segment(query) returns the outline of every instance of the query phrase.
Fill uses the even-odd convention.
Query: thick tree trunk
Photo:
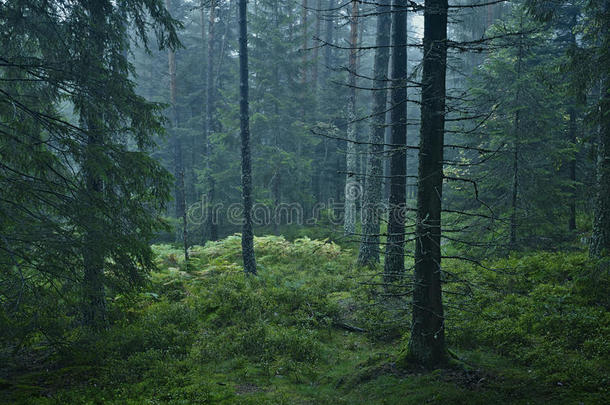
[[[392,70],[391,77],[392,81],[391,100],[391,149],[389,153],[390,159],[390,188],[387,237],[384,266],[384,281],[389,282],[394,281],[404,273],[404,241],[406,205],[406,179],[407,105],[406,101],[407,95],[407,13],[406,9],[408,2],[404,0],[393,0],[392,7]]]
[[[446,353],[444,333],[444,320],[441,287],[441,226],[444,130],[445,120],[447,15],[448,7],[447,0],[426,0],[424,12],[424,55],[422,81],[421,130],[420,137],[418,184],[415,265],[413,285],[413,318],[408,353],[410,360],[431,369],[446,362]]]
[[[358,12],[359,4],[357,0],[352,0],[352,8],[350,22],[350,47],[348,84],[349,95],[347,109],[347,118],[348,122],[347,131],[346,160],[346,178],[344,198],[344,235],[352,235],[355,233],[356,217],[356,202],[360,195],[362,186],[358,181],[357,174],[356,121],[356,79],[358,35]]]
[[[381,188],[382,162],[382,155],[384,148],[385,120],[386,115],[388,76],[388,71],[390,48],[390,35],[391,23],[390,0],[380,0],[377,9],[376,46],[374,64],[374,88],[372,112],[373,120],[368,141],[368,158],[366,170],[366,178],[363,201],[361,209],[362,217],[362,237],[359,251],[358,264],[362,266],[369,265],[379,262],[379,236],[380,230],[379,217],[381,210],[382,192]]]
[[[246,274],[257,274],[253,243],[252,202],[251,154],[250,145],[249,114],[248,75],[247,28],[247,4],[246,0],[239,0],[239,53],[240,87],[240,127],[242,147],[241,146],[242,188],[244,220],[242,232],[242,254],[244,265],[244,270]]]

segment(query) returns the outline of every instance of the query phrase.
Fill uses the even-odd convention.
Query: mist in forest
[[[298,0],[0,0],[0,403],[15,404],[423,404],[543,404],[601,404],[608,395],[610,243],[610,0]]]

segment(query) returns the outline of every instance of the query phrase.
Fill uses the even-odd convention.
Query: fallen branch
[[[349,331],[354,332],[364,333],[367,332],[366,330],[358,327],[347,324],[342,322],[334,321],[333,326]]]

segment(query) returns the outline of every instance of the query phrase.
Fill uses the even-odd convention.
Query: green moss
[[[599,305],[600,291],[584,288],[605,278],[582,254],[543,254],[501,260],[488,266],[515,269],[515,275],[490,272],[448,260],[445,265],[453,273],[474,283],[473,294],[447,294],[447,337],[454,360],[447,368],[428,373],[405,361],[404,353],[408,338],[409,307],[399,300],[380,301],[379,287],[360,283],[362,271],[354,268],[354,253],[330,242],[302,238],[292,241],[275,236],[254,239],[261,268],[257,277],[244,277],[240,264],[240,237],[232,237],[192,249],[194,259],[187,270],[181,262],[179,250],[167,245],[155,246],[159,271],[152,274],[148,289],[132,295],[114,297],[109,305],[115,321],[111,329],[92,339],[79,339],[47,361],[49,371],[26,374],[0,381],[0,402],[20,404],[162,404],[385,404],[596,403],[607,395],[607,366],[609,321],[607,311]],[[340,323],[356,326],[367,332],[355,332],[336,327]],[[447,283],[448,291],[462,292],[460,284]]]

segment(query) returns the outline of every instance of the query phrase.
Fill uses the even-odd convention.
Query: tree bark
[[[333,44],[334,30],[334,21],[332,17],[327,15],[326,19],[325,36],[325,42],[328,44]],[[332,46],[328,45],[325,48],[324,59],[324,63],[328,69],[332,64]],[[328,0],[328,9],[331,10],[335,5],[336,0]],[[331,11],[328,12],[331,13]]]
[[[328,181],[329,178],[334,178],[339,169],[337,164],[336,167],[337,171],[333,173],[333,167],[336,163],[333,159],[329,165],[328,160],[329,141],[334,146],[333,150],[338,149],[339,144],[338,140],[333,142],[325,138],[325,171],[327,171],[322,193],[324,203],[327,203],[326,199],[336,199],[337,204],[339,201],[337,189],[341,188],[335,185],[340,182]],[[334,31],[335,27],[334,20],[331,9],[335,6],[337,0],[328,0],[327,7],[329,11],[325,17],[326,18],[325,31],[325,42],[331,45],[326,45],[324,49],[324,65],[326,69],[330,69],[334,62],[333,58],[334,54],[332,45],[334,40]],[[329,70],[325,79],[325,86],[328,87],[331,85],[331,75]]]
[[[568,228],[570,232],[576,231],[577,227],[576,222],[576,202],[577,200],[576,185],[577,153],[574,151],[569,164],[570,188],[569,213]],[[573,97],[570,101],[570,107],[568,108],[569,120],[568,132],[569,140],[572,148],[576,148],[577,114],[575,106],[576,102],[576,97]],[[570,45],[574,50],[577,45],[574,29],[577,23],[577,12],[573,12],[573,16],[570,26]]]
[[[280,234],[279,226],[281,225],[281,215],[276,215],[278,211],[277,210],[281,203],[281,167],[278,167],[275,172],[272,179],[272,192],[274,204],[273,231],[276,236]]]
[[[447,17],[448,5],[447,0],[425,0],[424,25],[421,122],[418,182],[415,262],[413,290],[413,309],[411,335],[407,353],[411,360],[428,368],[433,368],[446,362],[446,354],[444,332],[444,320],[441,287],[441,220],[443,173],[443,153],[445,116],[447,40]]]
[[[384,176],[383,181],[383,196],[384,200],[389,201],[390,193],[390,159],[387,158],[391,155],[391,126],[387,126],[385,131],[384,138],[384,143],[386,144],[384,148],[383,173]],[[386,113],[386,122],[391,122],[391,110]]]
[[[316,98],[317,100],[318,77],[319,59],[318,61],[319,55],[319,47],[316,43],[313,52],[313,69],[312,78],[314,89],[316,92]],[[315,37],[320,39],[321,21],[320,11],[322,7],[322,0],[317,0],[316,20],[315,25]]]
[[[390,0],[380,0],[377,9],[376,46],[374,64],[374,88],[372,112],[373,120],[368,141],[368,157],[366,171],[366,179],[363,200],[363,204],[361,208],[362,218],[362,237],[359,251],[358,264],[362,266],[375,264],[379,262],[379,235],[380,231],[379,216],[381,210],[382,192],[381,188],[382,162],[382,155],[384,148],[385,122],[387,99],[388,75],[390,35],[391,25]]]
[[[178,133],[172,134],[174,158],[174,180],[175,214],[176,218],[182,218],[185,216],[186,208],[184,182],[183,178],[184,174],[182,143]],[[176,102],[176,73],[175,52],[170,48],[168,52],[169,88],[170,86],[170,124],[172,129],[176,129],[178,121]],[[182,236],[181,238],[183,242],[185,253],[188,247],[188,243],[185,235],[187,231],[186,227],[183,223]],[[166,9],[171,10],[171,0],[165,0]]]
[[[308,9],[308,0],[302,0],[302,19],[301,21],[303,33],[302,63],[302,82],[305,83],[307,82],[307,59],[308,37],[308,29],[307,25]]]
[[[600,105],[599,110],[600,118],[598,147],[597,154],[597,171],[596,186],[597,186],[595,202],[593,230],[590,245],[590,256],[596,258],[610,255],[610,79],[607,75],[602,80]]]
[[[511,204],[510,227],[509,245],[511,249],[515,248],[517,244],[517,218],[518,200],[519,178],[520,137],[520,133],[516,129],[515,136],[513,154],[513,178],[511,194]],[[515,114],[515,120],[516,124],[515,127],[519,129],[520,113],[518,110]]]
[[[241,150],[241,156],[242,176],[241,174],[244,220],[242,234],[242,254],[245,274],[257,274],[253,243],[252,200],[251,158],[249,121],[248,68],[247,29],[247,4],[246,0],[239,0],[239,59],[240,81],[240,123],[241,141],[242,145]]]
[[[593,229],[590,245],[590,256],[596,258],[610,255],[610,78],[608,73],[608,69],[602,72],[601,85],[601,95],[599,105],[599,135],[597,159],[597,186],[595,202]],[[602,29],[601,39],[602,43],[600,49],[607,49],[610,44],[610,26],[606,23]],[[607,16],[610,11],[610,0],[605,0],[603,4],[603,15]]]
[[[522,62],[523,56],[523,50],[522,35],[520,35],[518,49],[516,73],[517,89],[515,100],[517,106],[515,114],[515,122],[514,127],[515,131],[514,136],[513,163],[513,177],[511,201],[510,232],[509,246],[512,249],[517,246],[517,230],[518,226],[517,219],[518,202],[519,194],[519,172],[521,125],[520,114],[521,116],[521,108],[520,104],[521,96],[521,85],[520,81],[521,77]],[[521,22],[520,29],[522,32],[523,26]]]
[[[180,185],[180,174],[182,170],[182,145],[178,135],[174,133],[172,134],[173,159],[175,183],[174,184],[175,210],[175,215],[177,218],[181,218],[183,209],[181,203],[183,199],[181,195],[182,191]],[[170,101],[170,113],[169,119],[172,130],[177,126],[176,88],[176,73],[175,52],[170,48],[168,51],[168,67],[169,79]],[[170,10],[171,6],[171,0],[165,0],[166,9]]]
[[[406,121],[407,117],[407,12],[407,0],[393,0],[392,7],[392,67],[391,110],[391,144],[396,145],[391,148],[390,157],[390,189],[388,221],[384,268],[384,282],[392,282],[404,273],[404,242],[406,203],[406,151],[407,133]]]
[[[576,201],[577,197],[576,190],[576,181],[577,155],[575,151],[571,157],[569,165],[570,187],[569,215],[568,226],[569,231],[573,232],[577,230],[576,219]],[[569,140],[572,147],[576,147],[576,109],[572,106],[568,110],[569,118]]]
[[[188,243],[188,238],[187,217],[187,213],[185,209],[182,214],[182,220],[183,230],[182,234],[183,238],[183,242],[184,256],[185,262],[189,262]],[[184,170],[180,173],[180,177],[181,187],[184,191]],[[182,196],[184,199],[185,195],[183,192]],[[183,204],[186,204],[183,199]]]
[[[352,235],[355,233],[356,217],[356,201],[360,197],[362,185],[358,181],[356,176],[357,168],[356,127],[356,81],[358,34],[358,12],[359,4],[357,0],[352,0],[352,8],[350,20],[350,48],[349,64],[348,89],[349,93],[347,109],[347,118],[348,122],[347,129],[346,162],[346,178],[344,198],[344,235]]]
[[[213,129],[213,124],[215,108],[215,84],[213,79],[214,65],[214,53],[216,6],[216,1],[212,0],[210,5],[207,40],[207,61],[205,73],[205,93],[206,99],[204,125],[205,159],[207,190],[206,201],[210,206],[206,208],[206,228],[203,237],[213,241],[218,239],[217,226],[212,210],[215,200],[215,180],[212,174],[211,162],[213,150],[212,149],[211,136]],[[205,40],[204,22],[203,1],[202,4],[202,40]]]

